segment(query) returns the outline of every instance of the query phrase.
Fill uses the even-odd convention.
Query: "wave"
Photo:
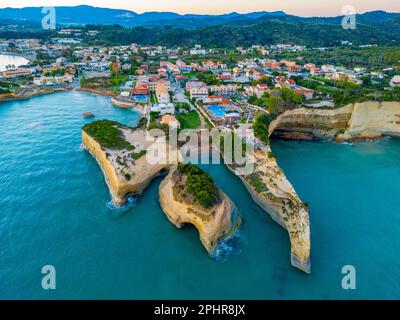
[[[355,143],[345,141],[345,142],[340,143],[343,145],[346,145],[353,146],[354,144]]]
[[[33,123],[29,123],[27,126],[28,129],[33,129],[39,127],[40,127],[44,124],[41,122],[31,122]]]
[[[112,219],[117,219],[132,208],[136,206],[137,201],[137,197],[131,196],[127,198],[127,202],[123,205],[120,206],[115,204],[110,200],[110,201],[106,203],[106,206],[109,210],[109,214]]]

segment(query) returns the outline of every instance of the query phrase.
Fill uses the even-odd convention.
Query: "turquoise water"
[[[218,184],[235,202],[244,219],[244,224],[240,234],[222,249],[231,253],[219,259],[210,259],[201,244],[196,230],[189,226],[179,230],[169,223],[159,206],[157,192],[161,178],[155,180],[142,197],[132,202],[129,208],[116,210],[109,205],[110,197],[101,172],[95,160],[81,148],[80,127],[89,120],[82,118],[82,112],[89,111],[96,115],[96,119],[109,118],[133,125],[139,120],[136,112],[112,107],[108,98],[77,92],[66,92],[34,98],[30,100],[0,104],[0,298],[19,299],[100,298],[207,299],[222,298],[267,299],[400,298],[400,260],[398,256],[400,233],[400,199],[398,195],[400,141],[393,139],[351,146],[328,143],[306,143],[273,141],[273,150],[301,197],[309,203],[312,228],[312,275],[306,275],[290,266],[290,248],[287,234],[255,205],[239,180],[222,165],[203,166],[215,179]],[[341,267],[346,264],[355,265],[357,272],[357,291],[341,290]],[[57,290],[47,292],[41,288],[41,267],[48,264],[55,266],[57,273]]]

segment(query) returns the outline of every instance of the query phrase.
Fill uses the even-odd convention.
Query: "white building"
[[[202,49],[191,49],[190,51],[190,55],[204,55],[206,54],[206,50]]]
[[[208,97],[208,89],[205,87],[202,87],[198,88],[191,88],[189,92],[190,92],[190,97],[196,99],[204,99]]]
[[[227,95],[234,94],[237,92],[238,86],[233,84],[230,84],[226,85],[213,85],[209,86],[209,90],[217,95]]]

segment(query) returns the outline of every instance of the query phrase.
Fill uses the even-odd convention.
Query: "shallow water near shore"
[[[300,142],[272,141],[273,152],[302,199],[309,203],[312,239],[312,275],[306,275],[290,266],[290,245],[286,231],[273,222],[269,215],[256,206],[240,181],[223,165],[201,166],[212,175],[221,189],[234,201],[244,221],[239,234],[222,245],[229,255],[219,259],[211,259],[202,246],[195,228],[190,226],[178,230],[166,218],[158,203],[158,187],[163,177],[154,180],[142,197],[133,200],[124,208],[109,206],[110,196],[101,171],[96,162],[81,146],[81,127],[90,120],[82,118],[82,112],[91,111],[99,119],[108,118],[133,126],[140,117],[135,111],[113,108],[109,98],[71,91],[0,104],[0,299],[76,299],[80,298],[143,299],[313,299],[400,298],[400,202],[398,183],[400,179],[400,140],[386,139],[377,142],[343,145],[326,142]],[[55,266],[57,273],[57,290],[47,292],[41,288],[41,267],[48,264]],[[354,265],[357,271],[357,290],[344,291],[341,287],[341,267],[348,264]]]

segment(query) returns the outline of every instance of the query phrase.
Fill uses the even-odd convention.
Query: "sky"
[[[85,4],[94,6],[111,8],[126,9],[139,13],[151,11],[168,11],[180,13],[190,13],[213,14],[229,13],[234,11],[242,13],[258,11],[276,11],[281,10],[287,13],[302,16],[337,16],[342,14],[342,8],[347,5],[351,5],[355,8],[357,13],[361,13],[374,10],[383,10],[391,12],[400,12],[400,0],[290,0],[111,0],[17,0],[0,0],[0,8],[5,7],[12,7],[16,8],[32,6],[72,6]]]

